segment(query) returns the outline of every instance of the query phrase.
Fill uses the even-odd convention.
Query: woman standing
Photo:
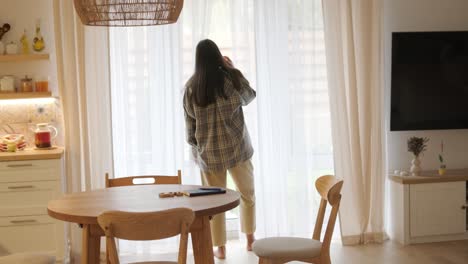
[[[226,188],[226,174],[228,170],[241,196],[240,210],[241,226],[241,231],[247,235],[247,250],[251,251],[251,246],[254,241],[255,223],[255,193],[253,171],[251,160],[253,152],[248,131],[245,125],[242,107],[250,103],[256,97],[256,92],[250,87],[249,83],[238,69],[234,68],[231,60],[227,57],[223,57],[217,46],[213,41],[207,39],[199,42],[196,49],[195,72],[186,85],[183,101],[186,125],[186,134],[188,143],[192,146],[192,152],[195,160],[200,167],[203,185]],[[226,233],[225,220],[225,214],[215,215],[211,222],[213,245],[218,248],[214,255],[221,259],[225,258]]]

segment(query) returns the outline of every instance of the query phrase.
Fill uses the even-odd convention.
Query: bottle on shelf
[[[39,19],[36,23],[35,38],[34,36],[33,43],[33,50],[37,52],[43,51],[45,47],[45,43],[43,37],[41,33],[40,22],[40,20]]]
[[[30,54],[30,50],[29,43],[26,32],[26,30],[24,30],[23,34],[20,39],[22,49],[22,54]]]

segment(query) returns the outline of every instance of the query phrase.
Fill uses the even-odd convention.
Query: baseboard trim
[[[465,234],[444,235],[428,236],[414,237],[410,238],[409,244],[429,243],[436,242],[459,241],[457,240],[467,240],[468,238],[468,232],[463,233]]]

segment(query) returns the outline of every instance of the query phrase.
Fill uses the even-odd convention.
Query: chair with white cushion
[[[56,260],[55,256],[48,255],[39,253],[16,253],[18,254],[14,254],[0,257],[0,264],[53,264],[57,261]]]
[[[338,179],[334,176],[326,175],[318,178],[315,183],[316,189],[322,198],[312,239],[291,237],[279,237],[260,239],[253,243],[253,250],[259,258],[259,264],[281,264],[293,261],[299,261],[318,264],[330,264],[330,244],[339,208],[341,197],[341,192],[343,181]],[[326,210],[327,203],[331,204],[331,210],[325,234],[322,241],[320,240],[322,227]]]

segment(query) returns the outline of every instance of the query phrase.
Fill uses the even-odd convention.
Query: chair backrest
[[[98,223],[105,233],[108,251],[109,261],[113,264],[119,264],[117,250],[114,238],[130,240],[153,240],[162,239],[175,236],[181,234],[180,240],[178,264],[186,264],[188,234],[195,217],[192,209],[182,208],[177,208],[158,212],[138,213],[115,211],[111,211],[105,212],[98,216]]]
[[[118,178],[110,179],[107,172],[105,178],[105,184],[106,188],[113,187],[125,186],[138,185],[163,184],[181,184],[181,170],[178,170],[178,174],[174,176],[158,175],[133,176]]]
[[[317,190],[321,197],[322,197],[313,235],[313,239],[320,241],[322,228],[326,210],[327,203],[329,203],[332,208],[330,213],[329,218],[324,237],[322,243],[322,250],[329,250],[331,240],[340,204],[341,198],[341,191],[343,184],[343,180],[338,180],[335,176],[329,175],[325,175],[320,177],[315,181],[315,185]]]

